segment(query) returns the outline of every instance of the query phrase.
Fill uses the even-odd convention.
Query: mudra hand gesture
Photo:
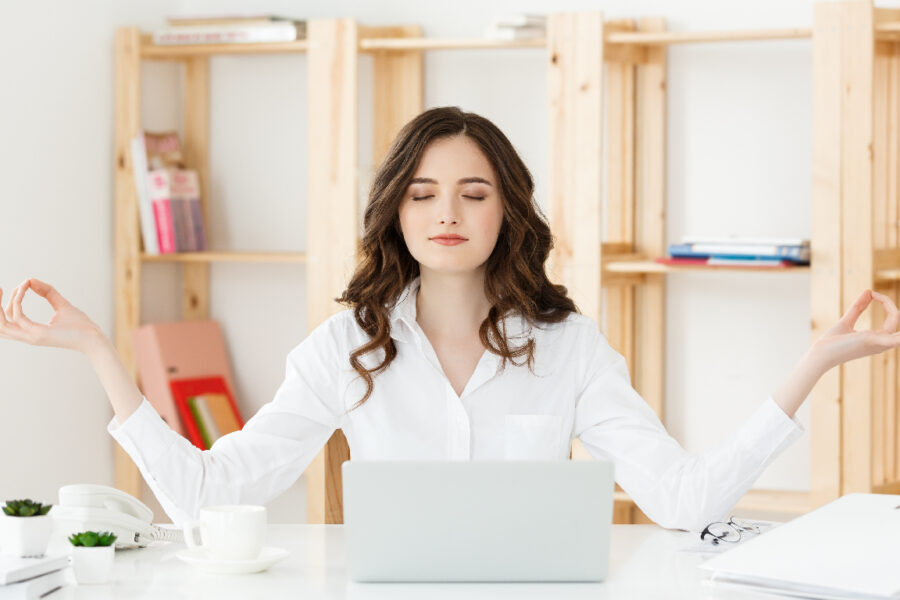
[[[896,331],[900,323],[900,310],[889,297],[871,290],[865,290],[855,301],[838,322],[826,331],[811,347],[809,353],[820,361],[825,371],[833,367],[848,361],[877,353],[900,346],[900,334]],[[854,325],[873,299],[881,303],[888,314],[881,328],[864,331],[855,331]]]
[[[101,330],[88,316],[65,299],[60,293],[47,283],[32,278],[25,281],[13,290],[8,299],[5,310],[0,311],[0,337],[20,341],[34,345],[53,346],[87,352],[92,343],[104,337]],[[53,317],[45,324],[34,322],[25,315],[22,308],[22,301],[28,289],[45,298],[55,311]],[[0,288],[0,302],[4,293]]]

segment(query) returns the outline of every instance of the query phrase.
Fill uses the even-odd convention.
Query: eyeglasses
[[[700,534],[700,539],[704,540],[708,537],[713,544],[717,545],[722,542],[736,543],[742,540],[742,534],[746,533],[759,534],[761,529],[755,524],[743,519],[736,518],[732,516],[727,522],[714,522],[709,524]]]

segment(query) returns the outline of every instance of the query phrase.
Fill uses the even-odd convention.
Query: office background
[[[0,100],[2,215],[0,219],[0,283],[5,295],[30,275],[50,282],[112,335],[113,34],[116,26],[133,25],[151,31],[172,14],[267,12],[302,18],[347,17],[364,24],[418,23],[429,37],[477,37],[492,18],[516,12],[603,10],[607,18],[662,16],[672,31],[812,26],[812,0],[738,2],[589,0],[498,2],[460,0],[451,4],[407,1],[277,2],[162,0],[157,3],[47,0],[7,6],[0,30],[0,68],[5,80]],[[811,147],[811,46],[801,41],[671,46],[668,51],[667,213],[669,242],[688,234],[810,237]],[[702,451],[723,438],[778,386],[809,345],[809,274],[681,274],[668,276],[666,324],[666,407],[669,431],[690,451]],[[302,251],[305,247],[306,139],[306,59],[298,55],[217,57],[211,63],[211,240],[212,248]],[[61,485],[77,482],[113,484],[112,441],[104,429],[113,412],[86,359],[76,353],[0,341],[0,456],[0,499],[26,496],[53,502]],[[285,354],[306,335],[303,265],[213,265],[211,315],[222,323],[236,378],[238,402],[247,418],[271,398],[282,379]],[[503,52],[436,51],[425,54],[425,106],[457,105],[493,120],[510,138],[535,176],[538,203],[546,203],[547,88],[544,49],[520,49]],[[180,126],[180,81],[174,64],[145,64],[144,127],[152,131]],[[144,321],[177,319],[179,280],[175,265],[145,265]],[[801,490],[809,488],[809,436],[778,457],[757,483],[758,487]],[[363,56],[360,65],[360,193],[363,198],[371,175],[371,58]],[[303,479],[270,507],[272,522],[302,522],[306,517]],[[24,306],[35,319],[49,319],[50,309],[32,295]],[[808,424],[808,405],[797,416]]]

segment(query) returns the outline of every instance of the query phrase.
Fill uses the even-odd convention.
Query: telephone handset
[[[152,510],[136,498],[115,488],[94,484],[74,484],[64,486],[59,489],[59,502],[50,512],[67,537],[72,533],[88,530],[111,531],[117,535],[116,548],[127,548],[144,547],[154,540],[181,541],[179,531],[163,529],[152,524],[153,515]]]

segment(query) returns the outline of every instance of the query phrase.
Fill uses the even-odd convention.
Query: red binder
[[[243,427],[243,422],[231,392],[223,377],[216,376],[169,381],[173,399],[183,423],[186,437],[197,447],[204,450],[208,449],[205,444],[198,425],[188,405],[188,399],[205,394],[222,394],[226,396],[239,426]]]

